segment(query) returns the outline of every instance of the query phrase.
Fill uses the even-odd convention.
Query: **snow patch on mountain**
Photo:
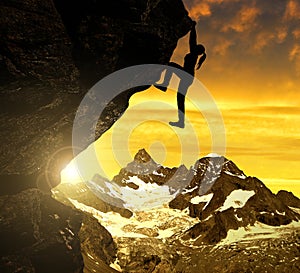
[[[300,208],[297,208],[289,206],[290,209],[299,214],[300,214]]]
[[[238,189],[240,190],[235,190],[233,191],[227,196],[225,202],[224,200],[224,204],[216,211],[224,211],[230,208],[230,207],[235,208],[241,208],[247,203],[248,199],[254,195],[255,195],[255,191],[251,190],[251,191],[244,190]]]
[[[201,196],[197,196],[193,198],[192,198],[190,202],[193,204],[198,204],[202,202],[205,202],[206,203],[202,210],[204,210],[208,205],[213,197],[214,194],[212,193],[209,194]]]
[[[124,207],[132,211],[145,210],[160,206],[171,201],[178,193],[178,191],[174,192],[171,195],[169,186],[165,185],[159,185],[155,183],[146,183],[142,180],[136,176],[130,176],[128,180],[124,180],[125,184],[129,184],[132,183],[138,186],[138,188],[134,189],[128,186],[122,187],[113,182],[107,181],[102,181],[101,185],[98,183],[91,181],[89,183],[94,189],[102,193],[121,200],[124,202]]]
[[[280,238],[284,234],[289,233],[293,230],[300,229],[300,222],[294,221],[287,225],[277,226],[272,226],[257,222],[253,226],[248,225],[247,227],[241,227],[236,230],[231,230],[233,229],[228,230],[226,238],[220,241],[215,247],[219,247],[225,245],[229,245],[238,242],[243,242],[261,239]]]
[[[149,237],[164,238],[168,238],[176,233],[184,231],[188,229],[200,221],[189,216],[186,210],[183,211],[175,209],[169,209],[166,205],[161,207],[145,211],[136,211],[130,219],[123,217],[118,213],[110,211],[105,213],[79,202],[74,199],[68,198],[71,203],[78,209],[92,214],[99,222],[102,225],[111,233],[113,237],[145,238]]]
[[[280,213],[277,209],[276,212],[276,213],[280,215],[285,216],[286,215],[285,211],[281,212]]]
[[[164,174],[162,173],[158,173],[156,169],[154,172],[153,170],[153,174],[156,175],[163,177],[164,177]]]
[[[230,176],[234,176],[242,179],[246,179],[248,177],[243,174],[241,174],[237,175],[239,174],[234,174],[228,171],[224,171],[224,173],[230,175]]]
[[[196,189],[198,188],[197,184],[196,186],[190,189],[186,189],[188,188],[183,189],[182,194],[186,194],[190,192],[192,192]]]
[[[236,219],[240,222],[243,221],[243,218],[237,216],[239,215],[236,214],[234,215]]]
[[[142,180],[136,176],[132,176],[125,182],[128,183],[132,182],[140,187],[137,189],[133,189],[129,187],[120,187],[122,199],[125,202],[124,207],[129,209],[133,211],[137,210],[141,210],[148,209],[160,206],[162,204],[170,202],[174,198],[178,192],[170,194],[170,188],[166,185],[161,186],[155,183],[146,183]]]

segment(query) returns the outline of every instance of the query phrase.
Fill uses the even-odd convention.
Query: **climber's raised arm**
[[[193,23],[192,27],[190,31],[189,41],[190,51],[190,52],[194,51],[197,45],[197,40],[196,27],[195,29],[196,25],[196,22],[195,21],[191,22]]]

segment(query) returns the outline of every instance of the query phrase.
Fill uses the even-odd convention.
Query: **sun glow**
[[[76,163],[73,161],[71,161],[61,172],[61,183],[77,183],[82,181],[82,178],[77,167]]]

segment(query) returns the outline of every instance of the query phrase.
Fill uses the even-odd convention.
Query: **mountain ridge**
[[[193,244],[197,245],[205,243],[212,244],[218,243],[227,236],[229,230],[235,230],[241,227],[253,226],[256,222],[272,226],[286,225],[300,220],[300,215],[289,207],[292,203],[285,204],[286,200],[293,200],[292,204],[299,207],[297,196],[292,198],[290,194],[279,193],[278,195],[273,194],[257,177],[248,176],[232,161],[223,156],[213,155],[200,158],[188,169],[183,165],[172,168],[165,167],[155,162],[145,149],[140,149],[134,157],[133,161],[129,163],[110,181],[96,174],[91,181],[87,181],[87,187],[99,198],[106,204],[104,212],[113,211],[130,218],[138,210],[151,209],[153,204],[159,206],[165,203],[169,208],[188,212],[189,216],[200,221],[189,229],[182,232],[181,237],[185,240],[193,240]],[[76,200],[85,202],[88,198]],[[103,211],[103,204],[97,208]]]
[[[253,272],[268,271],[273,266],[281,270],[297,268],[297,250],[300,222],[300,206],[299,199],[290,193],[283,191],[275,195],[256,177],[247,176],[235,163],[225,157],[216,155],[200,158],[189,169],[184,166],[169,168],[155,162],[145,149],[140,149],[134,157],[111,181],[97,174],[88,183],[59,185],[56,189],[59,193],[53,196],[60,199],[63,190],[65,199],[74,207],[95,217],[111,234],[118,247],[117,259],[113,264],[125,272],[148,272],[152,270],[163,270],[167,272],[217,272],[221,269],[225,272],[235,272],[237,267],[242,273],[241,268],[256,268]],[[260,258],[254,263],[248,265],[248,256]],[[286,259],[295,261],[289,265],[285,265],[279,261]],[[279,254],[285,256],[280,260],[270,258]],[[219,255],[226,257],[229,262],[220,261]],[[252,249],[265,249],[259,253]],[[265,266],[261,261],[268,261],[269,265]],[[277,247],[283,245],[283,249]]]

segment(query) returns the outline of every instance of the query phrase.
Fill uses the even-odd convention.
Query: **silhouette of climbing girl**
[[[197,39],[195,25],[196,27],[196,23],[194,20],[192,27],[190,31],[189,42],[190,51],[184,58],[184,63],[183,67],[176,63],[170,62],[169,65],[183,70],[188,73],[194,77],[195,71],[195,67],[199,56],[201,56],[198,62],[196,69],[198,70],[206,59],[205,47],[201,44],[197,44]],[[170,125],[175,126],[180,128],[184,128],[185,124],[185,96],[189,87],[193,83],[193,78],[189,79],[180,77],[179,73],[176,73],[180,80],[178,87],[177,95],[178,117],[178,121],[174,122],[169,122]],[[162,86],[154,85],[162,91],[166,91],[169,83],[172,75],[172,71],[167,69],[163,81]]]

